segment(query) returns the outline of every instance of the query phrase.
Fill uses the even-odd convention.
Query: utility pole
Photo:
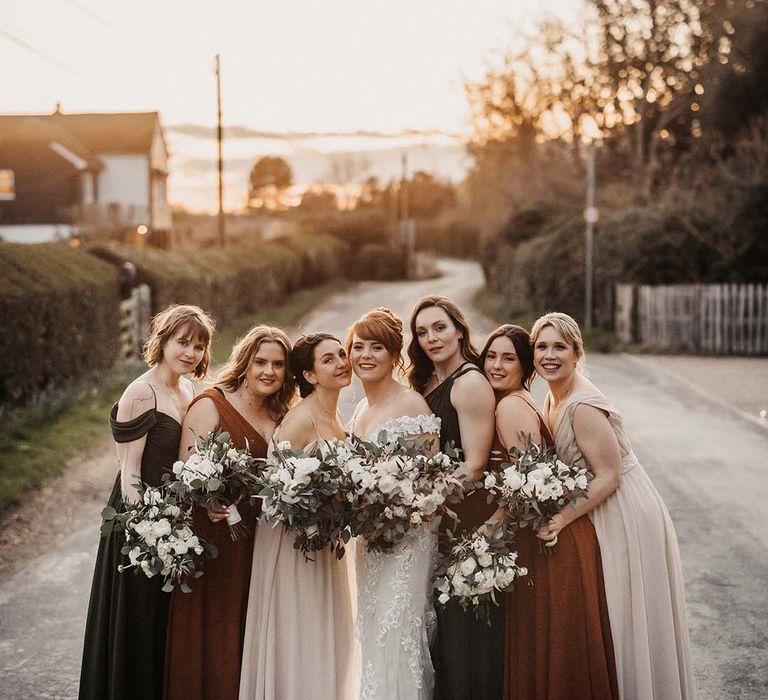
[[[585,232],[585,296],[584,323],[586,328],[592,328],[593,322],[593,248],[594,226],[599,219],[599,212],[595,205],[595,171],[596,151],[595,144],[591,143],[588,148],[587,159],[587,170],[586,183],[587,187],[586,198],[586,205],[584,216],[586,225]]]
[[[223,138],[222,115],[221,84],[221,74],[220,55],[216,53],[215,60],[215,67],[217,98],[217,132],[218,154],[218,225],[219,246],[224,247],[226,242],[225,221],[223,198]]]

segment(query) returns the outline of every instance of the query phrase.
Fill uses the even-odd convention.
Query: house
[[[39,242],[97,230],[125,233],[129,231],[147,234],[159,242],[170,240],[172,220],[167,198],[168,150],[157,112],[135,113],[68,114],[58,110],[51,115],[0,115],[0,237],[5,240],[24,242]]]

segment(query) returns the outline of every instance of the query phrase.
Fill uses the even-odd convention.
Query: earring
[[[248,378],[246,377],[244,381],[244,388],[247,389],[248,387]]]

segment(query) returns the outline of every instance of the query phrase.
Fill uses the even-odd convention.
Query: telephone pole
[[[215,68],[217,99],[217,133],[218,155],[218,226],[219,246],[224,247],[226,242],[225,219],[223,197],[223,138],[222,115],[221,84],[221,72],[220,55],[216,53],[215,60]]]
[[[585,232],[585,300],[584,323],[586,328],[592,328],[593,322],[593,248],[594,226],[599,219],[599,212],[595,205],[595,172],[596,150],[595,144],[593,143],[588,146],[586,186],[587,184],[586,205],[584,216],[586,225]]]

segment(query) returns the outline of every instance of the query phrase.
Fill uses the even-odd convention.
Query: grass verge
[[[86,390],[74,391],[67,397],[39,406],[17,410],[5,416],[0,427],[0,513],[20,501],[25,491],[35,487],[47,478],[61,473],[68,461],[86,453],[107,436],[107,413],[128,383],[145,369],[139,362],[112,372],[97,386]],[[299,291],[287,297],[283,304],[265,310],[258,315],[239,318],[217,334],[213,349],[214,365],[226,360],[233,343],[256,322],[282,327],[292,325],[331,294],[343,291],[353,283],[343,279],[338,279],[321,286]]]

